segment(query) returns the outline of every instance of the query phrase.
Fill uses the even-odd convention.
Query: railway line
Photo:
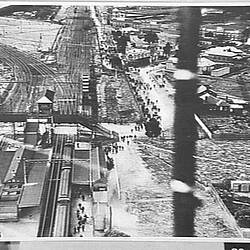
[[[72,82],[71,87],[77,95],[76,96],[76,103],[78,103],[78,106],[82,106],[82,102],[84,98],[82,91],[82,75],[88,75],[92,78],[90,66],[93,62],[93,54],[92,52],[94,37],[96,35],[93,31],[92,23],[91,23],[88,11],[88,8],[82,7],[78,7],[78,10],[74,12],[71,8],[71,12],[66,20],[66,24],[62,37],[61,42],[59,46],[57,58],[60,65],[60,70],[68,75],[68,81]],[[89,90],[94,86],[94,81],[89,84]],[[77,85],[72,83],[78,83]],[[91,96],[91,91],[89,93]]]
[[[6,110],[10,111],[11,106],[16,111],[23,111],[24,107],[25,100],[30,97],[29,96],[30,91],[32,84],[32,74],[30,69],[21,59],[17,57],[13,57],[6,52],[5,47],[4,45],[0,44],[0,55],[3,61],[15,68],[15,75],[16,81],[12,90],[11,91],[12,93],[8,95],[4,102],[1,105],[4,110]],[[20,96],[19,101],[16,101],[13,97],[14,94],[17,98],[17,96]]]
[[[54,140],[55,144],[53,151],[53,155],[52,157],[49,175],[48,185],[45,199],[42,206],[42,212],[40,218],[39,228],[38,233],[38,237],[49,237],[53,236],[53,230],[56,212],[56,208],[57,198],[59,188],[60,180],[60,176],[62,164],[63,153],[65,140],[66,140],[66,136],[64,135],[57,135]]]
[[[92,62],[92,52],[94,37],[96,35],[93,31],[93,25],[89,17],[88,8],[82,7],[78,7],[82,9],[70,16],[67,20],[61,41],[61,46],[59,46],[62,51],[57,55],[59,56],[63,54],[66,63],[60,73],[55,71],[43,62],[28,53],[19,51],[16,49],[6,45],[0,44],[0,55],[13,65],[17,65],[24,74],[23,82],[27,82],[26,89],[20,92],[20,101],[19,105],[14,98],[12,98],[15,111],[22,112],[27,111],[27,106],[30,107],[29,112],[34,112],[35,100],[41,97],[42,93],[37,93],[37,86],[41,85],[45,86],[46,85],[56,91],[56,102],[55,107],[57,107],[58,112],[64,114],[73,114],[79,111],[79,107],[82,103],[81,75],[86,74],[91,75],[90,66]],[[65,38],[70,38],[70,41],[69,41]]]
[[[26,86],[26,93],[20,92],[21,105],[15,105],[15,112],[36,112],[35,107],[35,102],[43,95],[46,89],[51,89],[55,91],[55,99],[53,104],[58,108],[53,114],[55,123],[67,123],[68,118],[70,123],[79,123],[92,130],[98,136],[110,139],[116,141],[119,134],[110,131],[99,125],[93,117],[97,115],[94,108],[87,120],[78,107],[83,107],[83,99],[90,96],[88,106],[96,105],[95,92],[96,84],[91,66],[94,62],[93,57],[93,50],[96,40],[93,23],[91,21],[88,10],[84,7],[79,7],[79,12],[74,13],[67,21],[68,22],[62,30],[62,38],[59,42],[58,51],[57,62],[63,61],[64,63],[58,63],[58,72],[42,61],[26,52],[22,52],[10,46],[0,44],[0,56],[4,57],[12,65],[16,65],[19,69],[21,73],[20,78],[23,82],[27,82]],[[71,197],[71,174],[74,138],[67,135],[57,134],[52,138],[53,146],[53,153],[48,174],[42,202],[38,233],[37,237],[61,237],[70,235]],[[5,139],[0,139],[0,149],[5,146]],[[96,150],[94,158],[99,158],[98,150]],[[88,87],[84,94],[83,86],[88,84]],[[100,176],[100,169],[98,169],[98,179]],[[13,101],[15,104],[16,99],[13,95]],[[88,83],[83,84],[83,80]],[[27,106],[31,107],[27,111]],[[60,121],[56,121],[57,116]],[[42,90],[37,89],[41,86]]]
[[[67,87],[63,84],[64,80],[60,78],[56,72],[44,63],[24,52],[20,52],[10,47],[11,46],[2,45],[0,48],[0,52],[2,56],[6,58],[14,64],[16,65],[20,65],[24,73],[29,76],[28,79],[29,87],[28,93],[31,93],[31,87],[37,88],[35,87],[39,84],[39,79],[36,78],[35,75],[39,75],[42,77],[40,80],[44,84],[45,81],[52,80],[52,87],[58,89],[57,94],[59,99],[61,97],[71,99],[75,96],[73,90],[69,87]],[[63,113],[73,113],[76,109],[76,105],[67,102],[59,105],[59,111]],[[40,97],[35,95],[33,96],[22,96],[23,106],[27,106],[27,100],[33,99],[35,100]],[[20,107],[18,111],[24,111]]]
[[[70,220],[70,212],[71,206],[70,208],[71,194],[71,172],[72,166],[71,159],[73,148],[72,149],[73,144],[69,144],[65,145],[64,150],[63,159],[60,177],[59,191],[57,200],[56,211],[55,224],[53,234],[53,236],[58,237],[64,237],[69,236]]]

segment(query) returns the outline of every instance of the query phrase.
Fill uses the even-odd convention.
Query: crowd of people
[[[88,222],[89,217],[86,213],[86,209],[83,203],[81,202],[79,202],[77,206],[76,213],[77,224],[73,227],[73,234],[75,235],[79,234],[80,238],[81,237],[85,236],[83,234],[85,230],[85,227]],[[82,200],[83,201],[85,200],[85,196],[83,195],[80,196]]]
[[[154,118],[155,119],[160,123],[161,121],[161,117],[160,112],[161,110],[159,106],[159,102],[157,98],[153,96],[151,92],[158,87],[160,88],[164,88],[164,83],[161,81],[158,82],[157,80],[153,78],[153,76],[149,74],[151,72],[145,72],[148,76],[151,83],[147,82],[143,82],[142,79],[136,78],[138,79],[135,79],[131,78],[135,95],[139,103],[146,122],[146,123],[150,121],[150,119]]]

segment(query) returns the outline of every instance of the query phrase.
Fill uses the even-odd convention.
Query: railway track
[[[35,92],[37,86],[43,86],[44,91],[46,87],[56,89],[56,96],[55,101],[58,107],[59,115],[65,114],[67,116],[76,114],[78,110],[78,106],[82,99],[82,93],[81,78],[84,73],[91,78],[91,68],[90,66],[93,61],[93,42],[96,35],[91,28],[86,30],[86,24],[91,19],[84,11],[79,13],[73,16],[69,23],[67,29],[63,29],[66,35],[72,38],[71,43],[59,45],[65,47],[65,54],[67,65],[65,65],[61,72],[57,72],[41,61],[28,53],[19,51],[9,46],[0,44],[0,56],[7,58],[12,65],[17,65],[20,69],[22,80],[27,82],[29,89],[27,89],[28,94],[20,93],[24,101],[17,111],[26,111],[26,107],[29,99],[33,99],[33,106],[42,93]],[[72,147],[67,146],[67,135],[55,135],[53,142],[53,154],[48,173],[41,210],[38,233],[37,237],[69,236],[70,218],[70,213],[71,209],[70,205],[71,189],[70,183],[71,167],[64,165],[69,161],[71,166]],[[111,134],[110,131],[97,124],[95,120],[90,117],[87,122],[83,115],[78,114],[77,121],[82,124],[88,123],[89,127],[94,130],[111,138],[118,138],[118,134]],[[92,90],[95,88],[95,81],[90,82]],[[0,148],[5,145],[4,140],[0,140]],[[95,92],[93,90],[92,97],[94,99]]]
[[[95,34],[92,31],[92,27],[88,27],[86,30],[86,20],[90,20],[90,17],[86,14],[88,10],[80,6],[78,10],[75,14],[72,8],[72,12],[68,14],[67,23],[64,30],[58,52],[58,61],[62,67],[61,70],[68,75],[68,82],[79,83],[78,85],[72,84],[70,86],[73,90],[76,98],[76,102],[80,107],[83,99],[82,93],[81,78],[83,74],[91,75],[90,66],[92,63],[92,54],[93,42]]]
[[[54,227],[53,236],[58,237],[65,237],[69,236],[70,218],[70,212],[71,206],[70,208],[71,192],[71,183],[70,181],[72,165],[71,161],[72,157],[72,151],[73,141],[72,143],[65,145],[64,150],[62,168],[61,172],[60,177],[59,191],[57,200],[56,211],[55,223]]]
[[[28,53],[19,51],[16,49],[6,45],[0,44],[0,54],[9,61],[13,65],[18,65],[24,74],[24,81],[29,82],[25,92],[22,87],[19,95],[21,96],[19,104],[14,97],[12,102],[15,107],[15,111],[22,112],[26,111],[32,112],[34,111],[35,101],[40,97],[36,90],[36,86],[47,84],[49,87],[56,88],[56,101],[56,105],[60,114],[73,114],[77,112],[82,100],[81,87],[79,84],[74,84],[75,82],[79,82],[82,74],[90,74],[90,66],[92,58],[91,50],[93,46],[94,34],[92,31],[92,27],[86,27],[91,23],[90,18],[88,15],[88,9],[81,8],[79,12],[75,13],[72,17],[68,19],[68,25],[65,26],[64,32],[67,37],[71,39],[71,43],[62,44],[65,48],[66,60],[69,64],[67,69],[66,76],[60,75],[47,65]],[[42,76],[39,80],[38,76]],[[28,111],[27,106],[30,107]]]
[[[57,94],[59,98],[62,97],[65,99],[73,99],[75,96],[74,92],[72,89],[72,85],[67,86],[63,83],[65,79],[61,79],[56,72],[44,63],[35,58],[27,53],[18,51],[15,49],[5,45],[0,45],[0,54],[10,62],[15,65],[19,65],[21,69],[28,77],[24,80],[32,83],[29,84],[30,87],[35,87],[39,83],[33,84],[31,80],[33,75],[41,75],[42,77],[41,81],[49,79],[52,80],[53,85],[51,86],[57,87],[58,91]],[[77,108],[75,103],[65,102],[58,104],[59,108],[59,111],[65,114],[70,113],[70,114],[75,112]],[[27,100],[32,99],[38,99],[38,96],[31,96],[33,97],[29,96],[23,96],[22,100],[24,100],[24,106],[27,106]],[[24,111],[23,109],[19,108],[18,112],[19,111]],[[31,93],[30,88],[27,92]]]
[[[0,141],[0,151],[2,151],[6,150],[7,146],[9,145],[7,139],[7,137],[5,136],[1,136]]]
[[[14,68],[18,70],[15,71],[16,75],[16,82],[11,92],[5,100],[1,105],[3,109],[9,111],[10,107],[15,109],[14,111],[22,112],[25,108],[24,106],[25,100],[29,98],[29,95],[26,95],[29,93],[32,86],[32,75],[31,71],[27,65],[19,58],[18,57],[14,57],[7,52],[5,48],[6,48],[5,45],[0,44],[0,53],[1,59]],[[13,98],[14,94],[16,98],[15,98]],[[19,96],[22,98],[17,98]],[[17,83],[20,82],[20,84]]]
[[[53,150],[53,154],[51,162],[47,191],[47,195],[42,207],[42,211],[40,219],[38,234],[38,237],[53,237],[54,220],[55,222],[56,210],[57,198],[58,194],[60,179],[60,175],[62,163],[63,154],[65,139],[66,141],[66,136],[64,135],[56,135],[55,138],[55,145]]]

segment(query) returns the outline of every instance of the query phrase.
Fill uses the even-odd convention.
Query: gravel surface
[[[208,116],[202,115],[202,120],[214,134],[228,133],[243,134],[250,134],[250,118],[248,117],[226,116],[228,117],[211,116],[213,115]]]
[[[122,228],[118,228],[132,236],[152,237],[164,237],[173,236],[173,219],[172,192],[169,185],[171,177],[172,166],[172,156],[173,142],[154,139],[140,138],[128,146],[126,145],[124,151],[120,151],[117,155],[114,155],[120,182],[122,200],[124,208],[128,214],[127,217],[129,222],[130,214],[134,218],[133,222],[126,226],[127,231]],[[198,196],[203,202],[203,206],[197,210],[195,222],[195,226],[196,236],[201,237],[238,237],[234,230],[226,221],[224,212],[205,189],[198,186],[197,191]]]
[[[135,122],[140,120],[140,112],[138,106],[130,89],[127,81],[122,73],[120,73],[116,76],[111,76],[103,75],[100,81],[101,85],[98,89],[98,93],[101,97],[101,100],[99,102],[99,114],[101,122],[123,122],[127,123],[131,122]]]
[[[239,82],[235,79],[231,78],[227,78],[219,77],[215,78],[209,77],[202,77],[201,75],[200,79],[199,79],[202,84],[209,84],[211,87],[215,92],[221,92],[225,94],[236,96],[244,99],[246,98],[248,99],[245,100],[250,101],[249,97],[250,93],[250,83],[249,81],[245,81],[244,84],[243,84]]]
[[[1,26],[5,27],[6,33],[4,36],[1,36],[1,43],[11,45],[21,50],[33,53],[37,53],[37,49],[39,48],[43,50],[46,50],[51,47],[56,36],[57,32],[61,26],[57,24],[52,24],[52,23],[34,20],[29,20],[19,19],[0,17]]]

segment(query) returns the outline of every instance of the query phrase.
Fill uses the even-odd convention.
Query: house
[[[135,45],[136,48],[147,48],[148,46],[148,44],[137,36],[138,35],[130,35],[130,42]]]
[[[250,181],[244,180],[233,180],[235,181],[231,181],[231,190],[235,192],[242,192],[246,193],[247,191],[247,194],[250,190]]]
[[[206,107],[209,111],[226,111],[226,112],[230,110],[230,105],[226,102],[223,100],[208,93],[205,93],[199,96],[199,97],[202,101],[202,102]]]
[[[211,60],[217,62],[231,63],[245,58],[246,56],[242,51],[232,46],[227,46],[223,47],[216,47],[205,50],[203,56],[206,57]]]
[[[133,49],[128,50],[126,54],[126,59],[129,61],[134,61],[140,59],[149,58],[150,56],[150,52],[148,50],[144,49],[133,48]]]
[[[198,59],[198,74],[202,74],[218,76],[221,76],[230,72],[230,67],[225,65],[224,63],[216,62],[213,61],[205,57],[201,57],[199,58]],[[175,70],[178,62],[178,58],[176,57],[169,57],[167,61],[166,62],[166,69],[169,70]],[[220,72],[217,73],[217,70],[218,71]],[[223,68],[224,70],[221,69]]]
[[[213,69],[214,69],[216,65],[217,65],[219,64],[209,59],[204,57],[200,57],[199,59],[198,57],[198,73],[201,74],[205,73],[210,74]]]
[[[124,27],[126,28],[122,28],[121,31],[121,32],[126,33],[135,33],[139,32],[139,30],[132,27]]]
[[[243,27],[233,23],[230,23],[230,25],[227,23],[219,25],[205,25],[202,27],[201,28],[201,37],[206,38],[217,38],[221,36],[225,39],[229,40],[233,40],[240,41],[243,39],[243,35],[242,30],[243,32]]]
[[[230,68],[229,66],[225,66],[223,67],[212,69],[210,73],[211,73],[211,77],[212,76],[218,77],[223,76],[230,73]]]
[[[44,96],[42,97],[36,102],[38,105],[39,115],[47,116],[52,114],[53,108],[53,103],[48,97]]]
[[[122,11],[116,8],[115,7],[112,11],[112,19],[126,18],[125,17],[125,13]]]
[[[237,114],[239,114],[239,115],[243,113],[243,111],[244,107],[242,105],[236,104],[230,104],[230,112]]]
[[[172,46],[176,45],[177,41],[179,37],[179,34],[175,34],[169,33],[167,29],[163,31],[159,33],[158,32],[159,42],[161,44],[166,44],[168,41]]]
[[[211,90],[209,86],[201,85],[197,87],[197,94],[203,105],[206,107],[208,111],[213,111],[228,112],[241,115],[246,108],[248,104],[248,102],[238,98],[234,98],[233,96],[228,97],[227,95],[222,94],[218,94],[212,90]]]

